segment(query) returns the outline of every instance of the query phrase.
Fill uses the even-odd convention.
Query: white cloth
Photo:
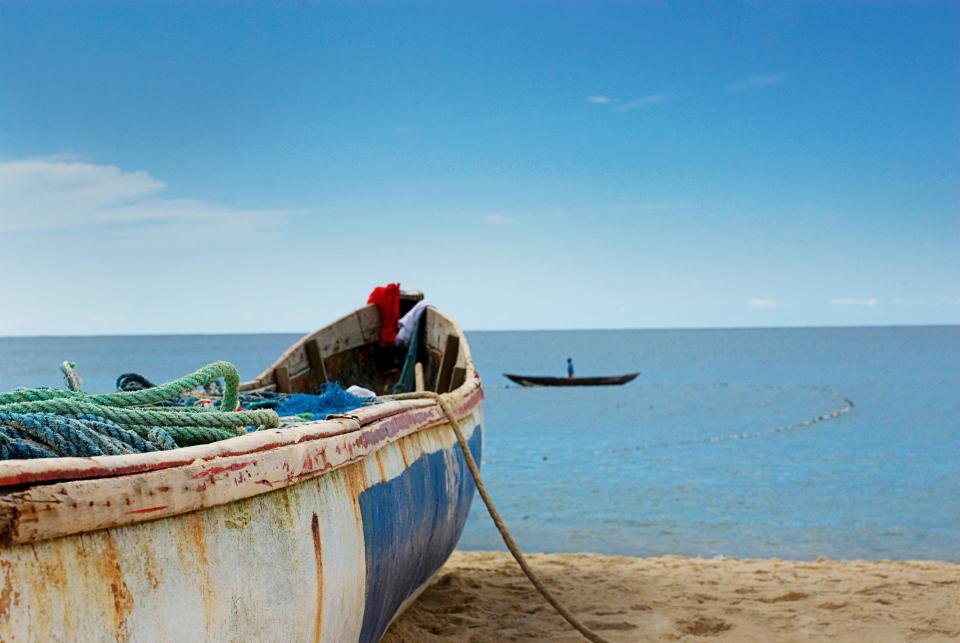
[[[357,397],[365,399],[371,399],[377,397],[376,393],[368,389],[356,385],[352,385],[345,391]]]
[[[401,346],[407,346],[411,341],[415,330],[419,321],[426,309],[430,304],[422,299],[398,321],[398,331],[396,339],[396,345]]]

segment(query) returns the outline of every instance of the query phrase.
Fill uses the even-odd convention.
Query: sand
[[[591,554],[531,554],[531,564],[568,607],[610,641],[664,640],[755,641],[944,641],[960,639],[960,565],[939,562],[835,561],[800,562],[772,560],[610,557]],[[431,586],[394,624],[383,639],[385,643],[408,643],[428,641],[583,641],[540,597],[506,553],[457,551]]]

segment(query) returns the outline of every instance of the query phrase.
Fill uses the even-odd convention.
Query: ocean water
[[[594,551],[613,554],[812,558],[937,559],[960,562],[960,327],[492,332],[467,333],[486,391],[485,479],[504,517],[522,546],[529,551]],[[0,338],[0,391],[19,386],[61,386],[58,364],[65,359],[75,360],[87,391],[111,391],[116,375],[133,370],[156,380],[172,379],[214,359],[233,360],[245,378],[254,376],[294,340],[296,335],[43,338]],[[579,375],[643,371],[639,378],[626,386],[580,389],[529,389],[512,386],[501,373],[562,374],[566,357],[573,357]],[[502,549],[498,536],[479,501],[474,507],[460,546],[469,549]],[[852,402],[849,412],[808,423],[846,408]]]

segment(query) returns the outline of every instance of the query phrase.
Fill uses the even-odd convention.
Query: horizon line
[[[943,328],[960,327],[960,322],[952,323],[863,324],[800,325],[738,326],[686,326],[664,327],[586,327],[574,328],[464,329],[464,333],[548,332],[582,332],[657,331],[734,331],[757,330],[866,329],[897,328]],[[203,337],[281,335],[306,335],[316,331],[277,330],[273,331],[207,332],[159,332],[137,333],[105,333],[101,334],[89,333],[72,334],[0,335],[0,339],[56,339],[134,337]],[[322,326],[314,330],[326,327]]]

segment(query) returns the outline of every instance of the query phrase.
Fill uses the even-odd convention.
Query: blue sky
[[[0,334],[306,331],[363,302],[372,286],[390,281],[421,289],[469,329],[747,326],[960,323],[960,5],[953,3],[239,3],[52,3],[40,1],[0,4],[0,293]]]

